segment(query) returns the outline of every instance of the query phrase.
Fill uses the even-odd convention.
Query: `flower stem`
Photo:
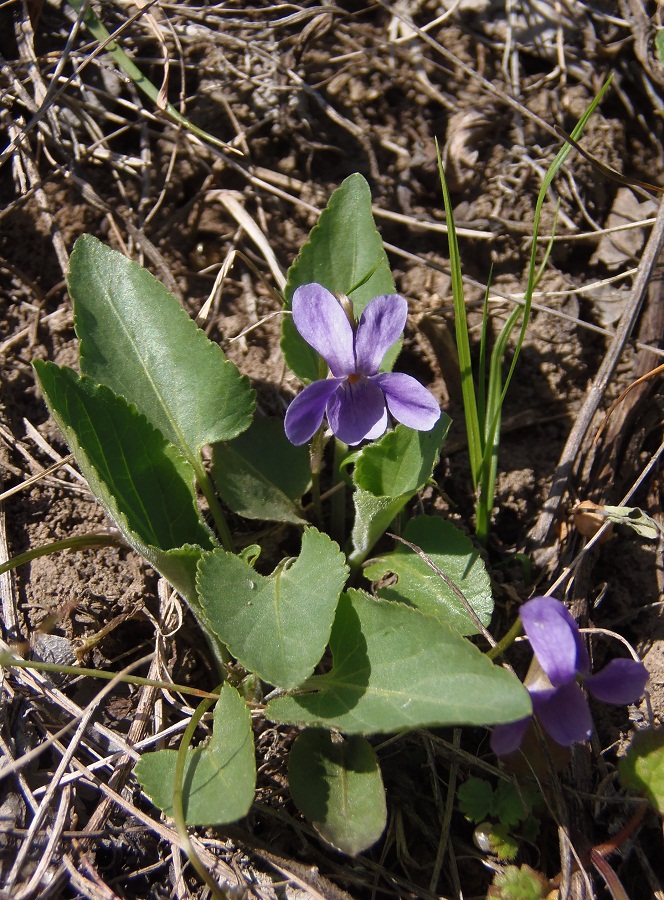
[[[322,530],[323,518],[320,487],[320,471],[322,467],[322,463],[324,447],[324,431],[322,426],[316,433],[313,438],[310,447],[310,466],[312,478],[312,497],[314,509],[314,515],[317,523]]]
[[[517,618],[510,629],[497,644],[486,651],[486,656],[493,660],[502,656],[505,652],[523,632],[523,627],[520,616]]]
[[[335,444],[333,468],[333,481],[332,488],[334,492],[331,497],[330,512],[330,535],[343,548],[345,536],[346,494],[344,478],[340,474],[342,464],[348,453],[348,445],[335,438]]]
[[[195,465],[195,473],[197,482],[206,500],[220,539],[223,547],[226,551],[234,553],[234,543],[230,529],[227,522],[218,498],[208,474],[205,470],[202,465]]]

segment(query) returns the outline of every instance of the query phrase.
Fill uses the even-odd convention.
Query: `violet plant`
[[[482,557],[468,537],[438,515],[414,515],[408,505],[431,481],[450,422],[431,394],[408,375],[393,370],[407,316],[407,300],[397,294],[383,245],[373,220],[369,187],[361,175],[352,175],[336,190],[289,271],[284,296],[282,349],[287,365],[306,387],[291,402],[284,421],[259,415],[250,383],[194,323],[167,289],[137,264],[88,235],[79,239],[72,254],[68,283],[80,345],[80,372],[40,360],[34,365],[44,397],[91,488],[125,541],[177,590],[194,615],[216,661],[221,683],[210,741],[189,749],[190,726],[179,749],[145,753],[134,770],[144,790],[166,814],[174,816],[184,836],[188,825],[223,824],[245,816],[253,801],[256,777],[251,717],[302,728],[291,750],[288,781],[293,800],[327,843],[352,856],[373,844],[384,831],[387,813],[379,760],[367,736],[438,726],[502,726],[526,720],[533,713],[532,695],[510,671],[496,664],[469,639],[488,626],[494,608],[490,580]],[[262,570],[259,542],[270,522],[301,536],[298,556],[284,558],[271,573]],[[394,551],[383,537],[398,518],[404,539],[422,549],[423,559],[401,542]],[[325,472],[326,418],[334,437],[333,470]],[[237,553],[235,536],[251,534],[252,522],[260,523],[254,542]],[[263,683],[263,690],[243,697],[238,684]],[[333,487],[328,501],[319,490],[322,472]],[[312,492],[315,526],[304,501]],[[446,573],[441,580],[428,563]]]
[[[407,516],[408,505],[432,478],[450,422],[431,393],[407,374],[392,371],[407,318],[407,300],[397,294],[381,239],[373,220],[369,187],[361,175],[351,176],[337,189],[289,271],[284,298],[282,350],[288,365],[306,386],[290,403],[285,421],[259,415],[251,385],[155,278],[135,263],[90,236],[81,237],[73,250],[68,283],[80,345],[80,372],[48,362],[34,362],[44,397],[90,486],[125,540],[180,593],[196,618],[214,656],[223,685],[216,705],[212,738],[203,747],[145,753],[135,769],[146,794],[181,825],[222,824],[244,816],[252,803],[256,778],[250,705],[261,719],[302,727],[288,764],[291,794],[326,842],[349,854],[358,853],[379,839],[387,818],[379,761],[366,736],[429,726],[492,725],[521,719],[532,711],[528,692],[512,674],[494,663],[468,639],[489,623],[493,607],[489,577],[481,557],[466,535],[436,515]],[[405,537],[421,546],[440,564],[475,613],[409,549],[382,544],[380,554],[362,571],[362,563],[400,514]],[[289,545],[300,533],[300,552],[268,572],[261,566],[259,541],[269,522],[290,530]],[[260,523],[252,544],[236,552],[237,533],[251,534],[252,523]],[[324,446],[333,436],[323,423],[325,415],[333,433],[335,470],[330,473]],[[328,500],[316,489],[321,477],[341,486]],[[240,682],[264,686],[246,698],[238,689]],[[314,526],[304,500],[314,496]],[[338,516],[344,493],[353,500]],[[397,575],[387,583],[382,576],[388,569]],[[326,653],[333,663],[318,667]]]

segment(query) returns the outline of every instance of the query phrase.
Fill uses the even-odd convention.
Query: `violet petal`
[[[595,674],[587,677],[584,682],[590,692],[598,699],[604,702],[616,705],[625,705],[636,702],[642,696],[649,677],[649,673],[643,664],[634,660],[620,658],[610,661],[605,667]]]
[[[345,380],[341,378],[316,381],[306,387],[290,404],[286,413],[284,425],[286,435],[289,441],[295,445],[301,445],[310,440],[321,425],[329,399]]]
[[[380,387],[384,393],[388,408],[392,416],[399,422],[414,430],[427,431],[432,429],[440,417],[441,413],[438,403],[433,395],[414,378],[403,373],[384,373],[373,377],[371,381]]]
[[[554,688],[574,680],[577,672],[580,646],[578,626],[563,604],[555,598],[545,596],[531,599],[522,605],[519,611],[526,634],[541,666]]]
[[[332,293],[319,284],[311,283],[297,288],[294,293],[292,303],[293,320],[298,332],[323,358],[328,365],[333,376],[337,377],[355,373],[354,336],[353,329],[342,307]]]
[[[570,746],[574,743],[586,740],[592,735],[593,725],[587,700],[577,682],[571,682],[551,691],[545,692],[540,695],[534,691],[531,695],[535,714],[547,733],[558,743],[564,746]]]
[[[368,376],[376,374],[387,351],[400,337],[405,327],[407,315],[407,302],[400,294],[382,295],[371,300],[362,313],[358,325],[355,338],[355,349],[356,371]]]
[[[498,756],[504,756],[512,753],[518,749],[529,724],[532,720],[532,716],[530,716],[512,723],[497,725],[492,730],[490,741],[492,751]]]
[[[356,380],[347,379],[330,398],[327,405],[327,416],[331,429],[340,440],[351,445],[356,444],[368,437],[381,436],[387,425],[387,414],[384,395],[381,389],[363,376]]]

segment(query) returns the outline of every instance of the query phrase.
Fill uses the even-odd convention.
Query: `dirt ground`
[[[524,291],[536,197],[546,168],[562,145],[553,125],[569,132],[611,72],[613,84],[581,140],[599,166],[573,152],[548,194],[542,217],[542,253],[559,203],[556,235],[506,409],[489,562],[496,589],[495,636],[510,627],[518,600],[549,590],[583,546],[569,513],[581,499],[617,505],[637,486],[629,502],[662,522],[662,399],[657,376],[626,396],[596,444],[591,443],[609,405],[632,380],[660,365],[664,315],[657,229],[659,194],[610,179],[600,166],[664,188],[664,68],[654,49],[662,6],[642,0],[533,0],[517,5],[490,0],[303,3],[200,2],[94,5],[105,25],[148,77],[191,123],[241,151],[222,150],[174,123],[125,76],[65,2],[7,0],[0,8],[0,304],[0,484],[0,552],[9,558],[54,541],[108,529],[109,523],[77,471],[36,387],[34,359],[76,366],[77,348],[64,276],[74,240],[87,231],[145,264],[196,316],[213,292],[205,329],[255,385],[262,410],[281,416],[299,388],[281,358],[272,265],[285,273],[333,190],[352,172],[362,172],[372,187],[376,220],[410,314],[400,369],[417,375],[455,420],[437,474],[440,511],[472,533],[473,500],[453,342],[453,318],[444,216],[433,141],[440,141],[450,183],[474,338],[491,266],[491,310],[495,333]],[[464,732],[460,747],[451,733],[409,734],[377,746],[388,789],[389,824],[381,843],[353,861],[325,847],[302,820],[288,796],[284,764],[293,729],[258,726],[259,792],[249,817],[230,829],[198,831],[200,853],[242,897],[483,897],[498,862],[472,845],[472,827],[445,798],[449,785],[495,766],[484,730]],[[176,833],[141,794],[128,765],[60,786],[39,818],[40,803],[62,753],[55,747],[0,784],[0,897],[202,897],[208,894],[178,849]],[[194,624],[186,615],[179,631],[170,619],[168,592],[132,550],[110,546],[44,556],[1,578],[5,642],[30,641],[36,654],[114,671],[153,651],[159,626],[161,660],[174,680],[209,688],[213,674]],[[608,840],[631,816],[613,773],[632,732],[664,715],[662,545],[618,528],[611,540],[588,552],[560,590],[582,622],[617,631],[635,646],[651,672],[650,706],[599,713],[593,746],[578,748],[563,780],[567,820],[550,822],[521,859],[553,876],[559,871],[557,823],[577,850]],[[61,726],[96,695],[100,685],[68,678],[53,688],[29,673],[4,670],[0,719],[4,760],[22,756]],[[100,703],[67,771],[114,751],[113,734],[136,740],[187,716],[187,707],[140,690],[116,687]],[[637,833],[611,860],[630,897],[664,896],[660,821],[648,812]],[[564,892],[576,897],[609,897],[596,869],[564,880]],[[237,211],[238,204],[272,249],[271,263]],[[528,583],[514,553],[529,555],[537,584]],[[220,266],[238,251],[220,290],[213,290]],[[610,649],[608,641],[596,644],[597,664]]]

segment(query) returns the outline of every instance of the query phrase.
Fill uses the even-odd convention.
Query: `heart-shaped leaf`
[[[80,340],[80,370],[129,400],[197,468],[200,449],[203,445],[233,438],[247,428],[253,416],[254,397],[248,381],[224,355],[220,347],[208,339],[164,286],[137,263],[114,251],[90,235],[84,235],[77,241],[71,256],[68,284],[74,303],[76,332]]]
[[[327,645],[338,599],[348,574],[344,556],[330,537],[310,527],[303,532],[301,553],[297,559],[284,561],[268,578],[258,574],[248,562],[220,549],[204,555],[199,564],[198,585],[199,598],[207,619],[218,636],[242,665],[271,684],[288,689],[298,686],[312,673]]]
[[[183,779],[183,804],[186,825],[220,825],[235,821],[247,814],[253,801],[256,781],[255,755],[249,710],[235,688],[225,682],[214,711],[212,736],[203,747],[188,750]],[[136,776],[152,802],[168,815],[173,815],[173,793],[177,754],[175,749],[144,753],[135,768]]]
[[[289,755],[289,788],[295,804],[326,842],[347,855],[356,855],[374,844],[380,837],[385,827],[387,814],[384,788],[377,758],[373,748],[363,737],[356,735],[344,737],[319,729],[308,729],[301,733],[294,743]]]
[[[521,682],[508,671],[494,664],[472,644],[448,625],[403,604],[374,599],[360,591],[351,590],[340,599],[330,640],[334,664],[330,673],[309,678],[305,692],[273,700],[267,707],[267,716],[275,722],[333,727],[348,733],[372,734],[431,726],[486,725],[514,721],[529,716],[532,711],[530,697]]]
[[[391,573],[397,574],[397,583],[377,587],[379,597],[409,604],[428,614],[435,616],[465,635],[476,634],[478,628],[461,601],[443,579],[417,554],[404,544],[398,544],[395,551],[377,558],[364,571],[365,577],[377,582]],[[468,537],[451,523],[438,517],[420,516],[407,523],[403,537],[421,549],[438,568],[442,570],[464,595],[482,623],[488,625],[494,608],[489,577],[482,559]]]
[[[381,238],[376,228],[372,213],[370,188],[363,176],[357,173],[347,177],[333,194],[288,273],[285,293],[286,307],[290,311],[293,293],[298,286],[314,282],[321,284],[332,292],[339,292],[351,295],[354,311],[358,317],[370,300],[379,295],[395,293],[395,287]],[[283,320],[282,349],[289,367],[302,381],[312,381],[321,377],[319,356],[299,335],[289,315]],[[399,350],[400,342],[387,355],[383,365],[384,370],[390,369]]]

